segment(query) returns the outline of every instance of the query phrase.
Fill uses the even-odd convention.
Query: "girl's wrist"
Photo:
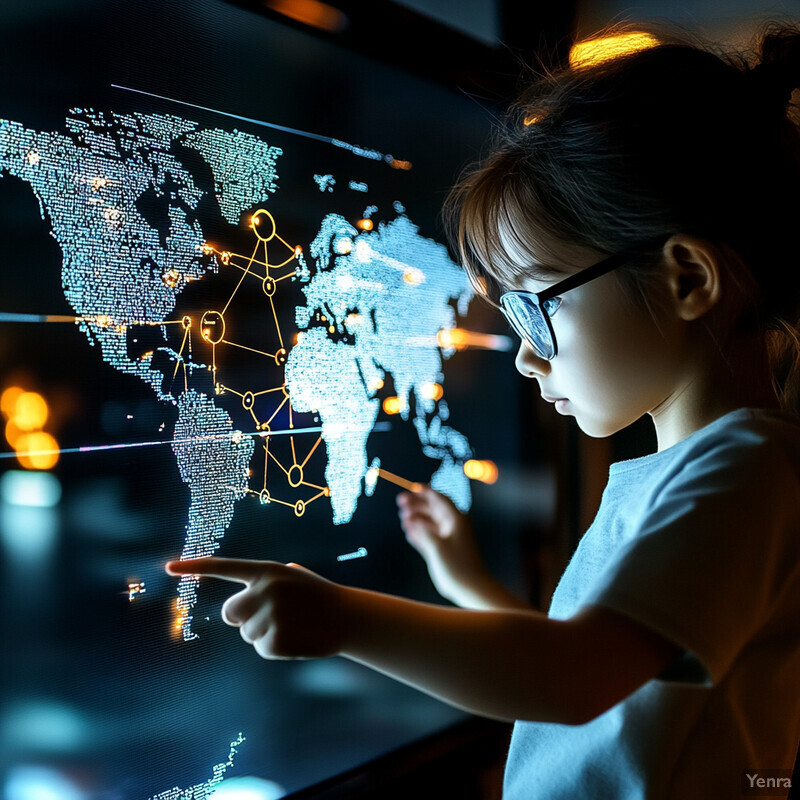
[[[530,606],[518,598],[514,594],[487,572],[472,584],[462,587],[456,598],[448,598],[460,606],[476,610],[530,610]]]
[[[360,649],[365,638],[364,632],[367,627],[367,619],[371,612],[369,595],[376,594],[359,588],[336,584],[337,596],[335,600],[338,635],[337,651],[339,656],[345,656],[356,649]]]

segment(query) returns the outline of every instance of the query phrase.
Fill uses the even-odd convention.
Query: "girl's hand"
[[[239,628],[243,640],[252,645],[260,656],[266,659],[289,659],[325,657],[338,654],[343,646],[345,596],[349,590],[345,587],[331,582],[296,564],[224,558],[203,558],[166,563],[165,570],[172,575],[192,575],[214,577],[243,584],[245,588],[230,597],[223,605],[222,616],[226,624]]]
[[[430,576],[438,592],[445,598],[462,607],[478,609],[516,608],[525,606],[494,580],[486,568],[480,555],[469,518],[457,509],[450,499],[427,486],[416,492],[405,492],[398,495],[397,501],[400,511],[400,521],[409,543],[421,554],[427,565]]]

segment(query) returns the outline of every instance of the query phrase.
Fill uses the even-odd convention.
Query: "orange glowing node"
[[[172,269],[163,274],[162,277],[164,284],[170,288],[174,288],[179,284],[180,274],[176,270]]]
[[[367,218],[363,218],[356,223],[356,226],[360,229],[364,231],[370,231],[374,229],[374,224],[372,220]]]
[[[384,412],[390,415],[392,415],[400,413],[402,407],[400,398],[396,396],[392,396],[384,399],[382,405]]]
[[[468,478],[488,484],[494,484],[498,477],[498,469],[495,463],[489,460],[480,460],[470,459],[464,463],[463,468],[464,473]]]
[[[437,335],[437,342],[440,347],[445,348],[453,348],[457,350],[465,349],[469,344],[470,337],[468,332],[462,329],[456,328],[451,329],[441,329]]]
[[[458,328],[440,330],[437,335],[437,344],[442,348],[446,349],[451,348],[459,351],[469,348],[477,348],[504,351],[510,350],[511,342],[507,337],[470,331]]]
[[[173,635],[177,637],[181,632],[189,616],[189,609],[186,607],[181,605],[180,601],[177,597],[174,602]]]
[[[423,398],[437,401],[443,397],[443,387],[437,383],[423,383],[420,388]]]

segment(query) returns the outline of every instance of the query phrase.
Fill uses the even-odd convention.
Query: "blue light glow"
[[[6,779],[4,795],[4,800],[84,800],[88,796],[77,787],[61,773],[53,769],[39,766],[19,766],[11,769]]]
[[[209,797],[209,800],[276,800],[286,795],[286,790],[275,782],[250,776],[228,779],[218,786]]]
[[[51,473],[14,470],[7,472],[0,477],[0,501],[9,505],[48,508],[56,506],[61,498],[61,486],[57,477]]]

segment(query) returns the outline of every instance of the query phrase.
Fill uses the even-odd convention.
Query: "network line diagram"
[[[329,487],[308,479],[309,461],[322,443],[322,437],[317,428],[297,428],[290,398],[283,373],[288,354],[287,341],[281,328],[275,303],[282,289],[281,284],[296,275],[302,248],[290,244],[279,235],[274,217],[263,207],[251,213],[248,225],[256,240],[250,255],[218,249],[206,242],[203,247],[204,255],[216,257],[222,269],[238,270],[241,274],[232,292],[220,307],[206,309],[198,319],[185,314],[181,320],[183,335],[172,378],[173,382],[183,368],[184,387],[188,387],[188,370],[192,368],[193,332],[198,327],[201,340],[210,347],[210,368],[215,396],[232,395],[238,398],[242,407],[251,417],[263,450],[263,473],[258,481],[247,488],[245,493],[255,496],[263,504],[274,503],[292,508],[297,517],[302,517],[309,504],[322,497],[330,497]],[[238,294],[251,291],[261,292],[268,304],[275,345],[272,353],[232,339],[232,305]],[[278,370],[274,385],[257,391],[241,384],[225,370],[225,353],[227,349],[246,351],[264,362],[264,367]],[[277,470],[293,490],[305,491],[305,498],[290,500],[272,493],[267,479]],[[290,459],[279,457],[271,443],[275,436],[289,436]],[[273,424],[284,408],[288,413],[288,430],[273,430]],[[265,414],[259,406],[259,398],[275,398],[278,403]],[[310,448],[305,443],[309,432],[318,433]],[[276,251],[280,254],[274,262],[270,260]]]

